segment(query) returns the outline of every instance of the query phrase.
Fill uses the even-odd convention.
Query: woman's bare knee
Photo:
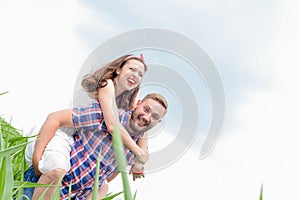
[[[58,168],[53,170],[52,170],[47,173],[47,177],[52,180],[52,181],[57,182],[59,181],[60,177],[62,177],[66,174],[66,170]]]

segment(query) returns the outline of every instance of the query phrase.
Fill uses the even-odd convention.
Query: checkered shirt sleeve
[[[73,109],[73,122],[77,132],[74,135],[75,142],[71,147],[70,160],[71,164],[71,168],[64,177],[62,182],[61,199],[68,199],[68,191],[72,182],[72,192],[71,197],[78,200],[82,199],[86,199],[87,195],[92,191],[96,174],[96,162],[99,155],[100,161],[100,165],[98,177],[99,181],[99,186],[101,186],[104,180],[117,171],[117,166],[114,155],[112,144],[112,137],[107,131],[103,118],[103,116],[99,102],[95,102],[92,106],[83,108],[77,108]],[[125,128],[128,118],[129,112],[120,111],[119,116],[120,121]],[[133,162],[134,156],[129,150],[125,148],[125,154],[130,164]],[[133,139],[137,142],[138,137],[134,135]]]

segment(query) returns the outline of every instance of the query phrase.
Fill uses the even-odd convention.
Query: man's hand
[[[149,154],[148,151],[145,151],[141,150],[140,152],[136,154],[136,163],[139,163],[143,165],[147,163],[145,162],[147,162],[149,158]]]
[[[129,174],[132,174],[133,178],[133,181],[136,181],[134,180],[140,178],[145,177],[144,174],[144,167],[140,162],[139,164],[138,162],[134,164],[131,168]]]

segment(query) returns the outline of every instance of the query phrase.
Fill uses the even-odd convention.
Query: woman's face
[[[123,88],[123,90],[131,90],[137,87],[141,82],[145,72],[145,67],[143,63],[135,59],[131,59],[127,61],[123,67],[117,70],[118,75],[119,74],[116,78],[116,80],[119,86]]]

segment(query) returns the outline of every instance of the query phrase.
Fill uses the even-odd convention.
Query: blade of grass
[[[122,140],[117,127],[115,127],[112,140],[113,144],[114,151],[118,167],[119,172],[120,171],[122,179],[124,191],[124,196],[125,200],[132,200],[132,196],[130,187],[126,170],[126,166],[127,164],[126,159],[124,153],[124,148]]]
[[[3,95],[9,92],[10,91],[8,91],[0,93],[0,95]]]
[[[20,137],[10,138],[8,142],[11,143],[22,141],[27,141],[27,139],[36,137],[38,135],[34,135],[34,136],[23,137],[23,136]],[[31,141],[29,142],[34,142],[32,141]]]
[[[0,192],[0,199],[9,199],[11,196],[13,187],[13,173],[11,164],[11,160],[9,156],[7,156],[2,159],[1,166],[0,171],[1,169],[1,177],[2,177],[0,181],[1,185]]]
[[[7,137],[11,138],[23,136],[18,132],[20,131],[22,131],[15,128],[10,124],[4,120],[4,119],[0,117],[1,129],[1,130],[3,133],[3,137]]]
[[[1,150],[0,151],[0,158],[4,157],[9,156],[12,154],[22,150],[25,149],[25,148],[27,144],[28,143],[25,143],[11,147]]]
[[[119,192],[108,196],[105,196],[107,197],[100,199],[103,200],[111,200],[117,196],[118,196],[124,192]]]
[[[52,184],[48,185],[48,186],[42,194],[38,199],[39,200],[43,200],[47,191],[51,186],[52,188]]]
[[[2,177],[0,181],[0,199],[6,199],[11,195],[13,182],[13,175],[11,159],[9,155],[5,155],[7,156],[1,156],[0,158],[0,177]],[[1,126],[2,128],[2,123],[0,123],[0,145],[1,143],[0,149],[1,151],[6,149],[4,149],[6,145],[2,136]],[[1,152],[0,154],[1,155]]]
[[[263,200],[263,184],[261,184],[260,195],[260,200]]]
[[[71,179],[69,188],[68,193],[68,200],[71,200],[71,196],[72,186],[72,181]]]
[[[137,191],[137,189],[134,194],[133,199],[134,200],[136,199]]]
[[[60,199],[60,195],[61,187],[62,184],[63,174],[61,174],[60,178],[56,187],[57,187],[55,192],[53,196],[53,199]]]
[[[24,196],[23,192],[21,193],[18,191],[23,190],[24,186],[24,182],[23,185],[18,186],[20,187],[14,188],[14,191],[13,191],[11,196],[16,197],[13,199],[22,200],[23,198],[23,197],[27,199],[29,199],[25,194]]]
[[[18,187],[24,188],[39,187],[47,187],[50,185],[48,184],[42,184],[30,182],[24,181],[14,181],[13,184],[13,188],[20,188]]]
[[[1,120],[0,123],[0,150],[4,150],[5,146],[6,146],[5,143],[5,142],[2,135],[2,124],[3,124]]]
[[[98,185],[99,181],[98,174],[99,174],[100,160],[100,156],[101,154],[99,153],[96,164],[96,173],[94,183],[94,188],[92,192],[92,200],[96,200],[98,199],[98,195],[99,183]]]
[[[21,153],[21,171],[20,169],[21,173],[20,180],[23,181],[24,179],[24,178],[23,174],[25,173],[26,165],[25,157],[25,153],[23,150]],[[24,189],[22,188],[16,190],[20,191],[18,192],[19,198],[16,199],[18,200],[22,200],[22,197],[24,193]],[[15,175],[16,177],[16,174]],[[15,179],[16,181],[16,178]]]

